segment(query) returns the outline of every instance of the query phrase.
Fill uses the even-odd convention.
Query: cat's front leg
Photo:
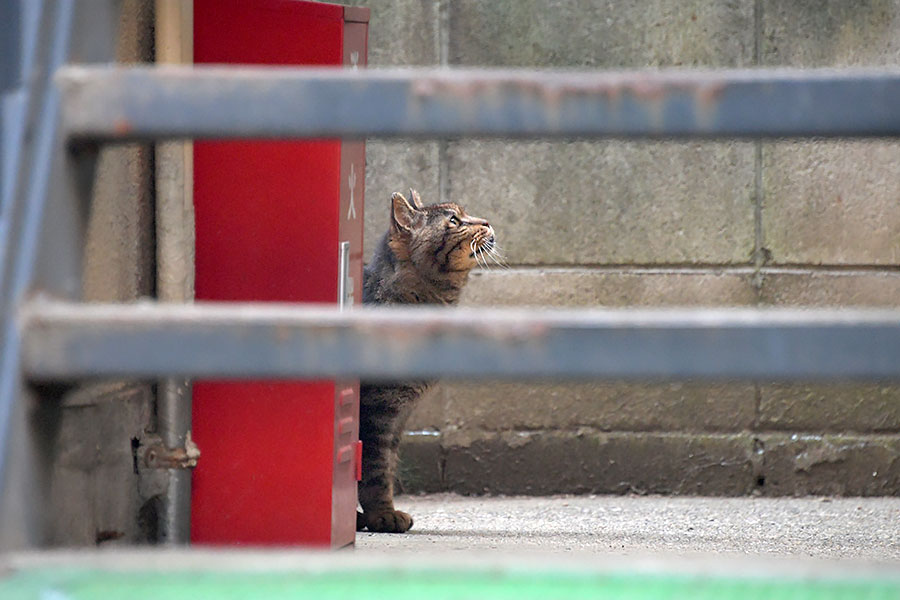
[[[363,439],[363,477],[359,485],[359,501],[364,512],[357,514],[357,530],[367,529],[374,532],[403,533],[412,528],[413,520],[409,514],[395,509],[393,503],[393,491],[394,475],[397,458],[397,440],[381,440],[369,439],[369,444]]]
[[[405,512],[394,509],[391,513],[394,520],[392,529],[378,529],[385,526],[385,519],[381,518],[377,520],[373,519],[374,522],[370,531],[376,532],[393,533],[403,533],[412,527],[413,521],[411,516]],[[366,530],[370,525],[365,513],[357,511],[357,521],[356,530],[361,531]],[[404,524],[401,520],[398,525],[398,517],[410,519],[404,530],[403,528]]]
[[[357,515],[357,530],[367,529],[374,532],[403,533],[412,528],[413,520],[409,514],[395,509],[393,503],[393,490],[399,443],[399,432],[403,423],[404,403],[397,398],[405,395],[397,391],[406,389],[389,386],[371,386],[363,384],[361,388],[360,433],[363,448],[362,465],[362,479],[358,486],[359,502],[363,511]]]

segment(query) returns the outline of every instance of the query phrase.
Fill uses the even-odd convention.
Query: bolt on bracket
[[[144,456],[145,465],[149,468],[156,469],[190,469],[196,467],[201,453],[198,446],[192,440],[190,430],[186,435],[184,448],[168,448],[161,442],[148,446]]]

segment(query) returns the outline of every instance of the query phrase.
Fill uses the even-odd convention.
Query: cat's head
[[[486,264],[495,249],[494,230],[486,220],[468,215],[462,207],[454,203],[423,205],[417,191],[409,189],[409,200],[400,193],[393,193],[392,198],[389,244],[398,260],[410,260],[419,272],[438,277],[446,273],[466,273],[480,263]]]

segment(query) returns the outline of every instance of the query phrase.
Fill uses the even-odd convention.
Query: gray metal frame
[[[20,34],[35,37],[21,40],[31,50],[23,55],[31,71],[22,75],[25,118],[23,144],[18,153],[13,194],[9,205],[3,207],[6,232],[0,269],[0,311],[3,339],[0,348],[0,529],[0,548],[42,545],[44,538],[47,463],[52,449],[53,406],[34,404],[40,398],[25,378],[21,368],[22,331],[19,327],[18,312],[36,288],[61,298],[81,298],[81,260],[84,244],[83,217],[93,178],[97,146],[87,144],[71,148],[59,128],[61,95],[52,78],[74,55],[91,62],[108,62],[112,56],[113,39],[90,34],[95,26],[112,32],[118,17],[117,3],[110,0],[76,3],[71,0],[46,1],[28,8],[38,13],[38,27],[33,33],[26,29],[24,20],[20,19]],[[31,413],[46,409],[39,419]]]
[[[618,378],[900,379],[900,316],[893,310],[833,310],[807,311],[795,309],[681,310],[594,310],[488,309],[457,311],[437,308],[401,307],[340,311],[331,306],[295,306],[266,304],[132,305],[82,305],[39,301],[30,304],[20,317],[25,337],[22,363],[27,374],[35,381],[73,380],[93,376],[151,378],[169,374],[215,378],[364,377],[368,379],[431,378]]]
[[[65,66],[72,55],[96,64],[110,61],[117,13],[116,1],[47,0],[39,3],[40,26],[36,35],[34,67],[22,83],[26,120],[11,202],[2,208],[6,233],[0,256],[0,314],[3,334],[0,367],[0,549],[42,545],[43,466],[53,437],[27,411],[46,408],[33,384],[102,376],[342,377],[671,378],[900,379],[900,311],[788,310],[583,311],[386,309],[340,312],[337,308],[242,305],[170,305],[87,306],[80,303],[84,219],[98,143],[179,137],[446,137],[707,137],[900,136],[900,74],[899,70],[561,72],[416,70],[355,72],[315,69]],[[0,56],[0,92],[11,88],[18,55]]]
[[[771,137],[794,136],[900,136],[900,69],[772,70],[574,72],[433,69],[361,70],[165,66],[153,68],[92,67],[64,69],[56,79],[65,97],[65,126],[70,136],[106,140],[126,140],[167,137],[432,137],[455,136],[510,137]]]

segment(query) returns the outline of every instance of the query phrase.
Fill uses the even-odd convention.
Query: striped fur
[[[409,200],[397,192],[392,197],[390,227],[364,271],[363,301],[367,304],[456,304],[472,268],[476,267],[481,253],[492,250],[494,243],[493,230],[487,221],[467,215],[461,207],[452,203],[423,206],[416,191],[410,189]],[[393,507],[393,487],[396,474],[397,452],[403,427],[416,402],[431,386],[432,381],[395,383],[361,382],[360,437],[363,443],[363,476],[359,486],[359,500],[362,510],[357,519],[357,530],[404,533],[414,524],[411,516]]]

